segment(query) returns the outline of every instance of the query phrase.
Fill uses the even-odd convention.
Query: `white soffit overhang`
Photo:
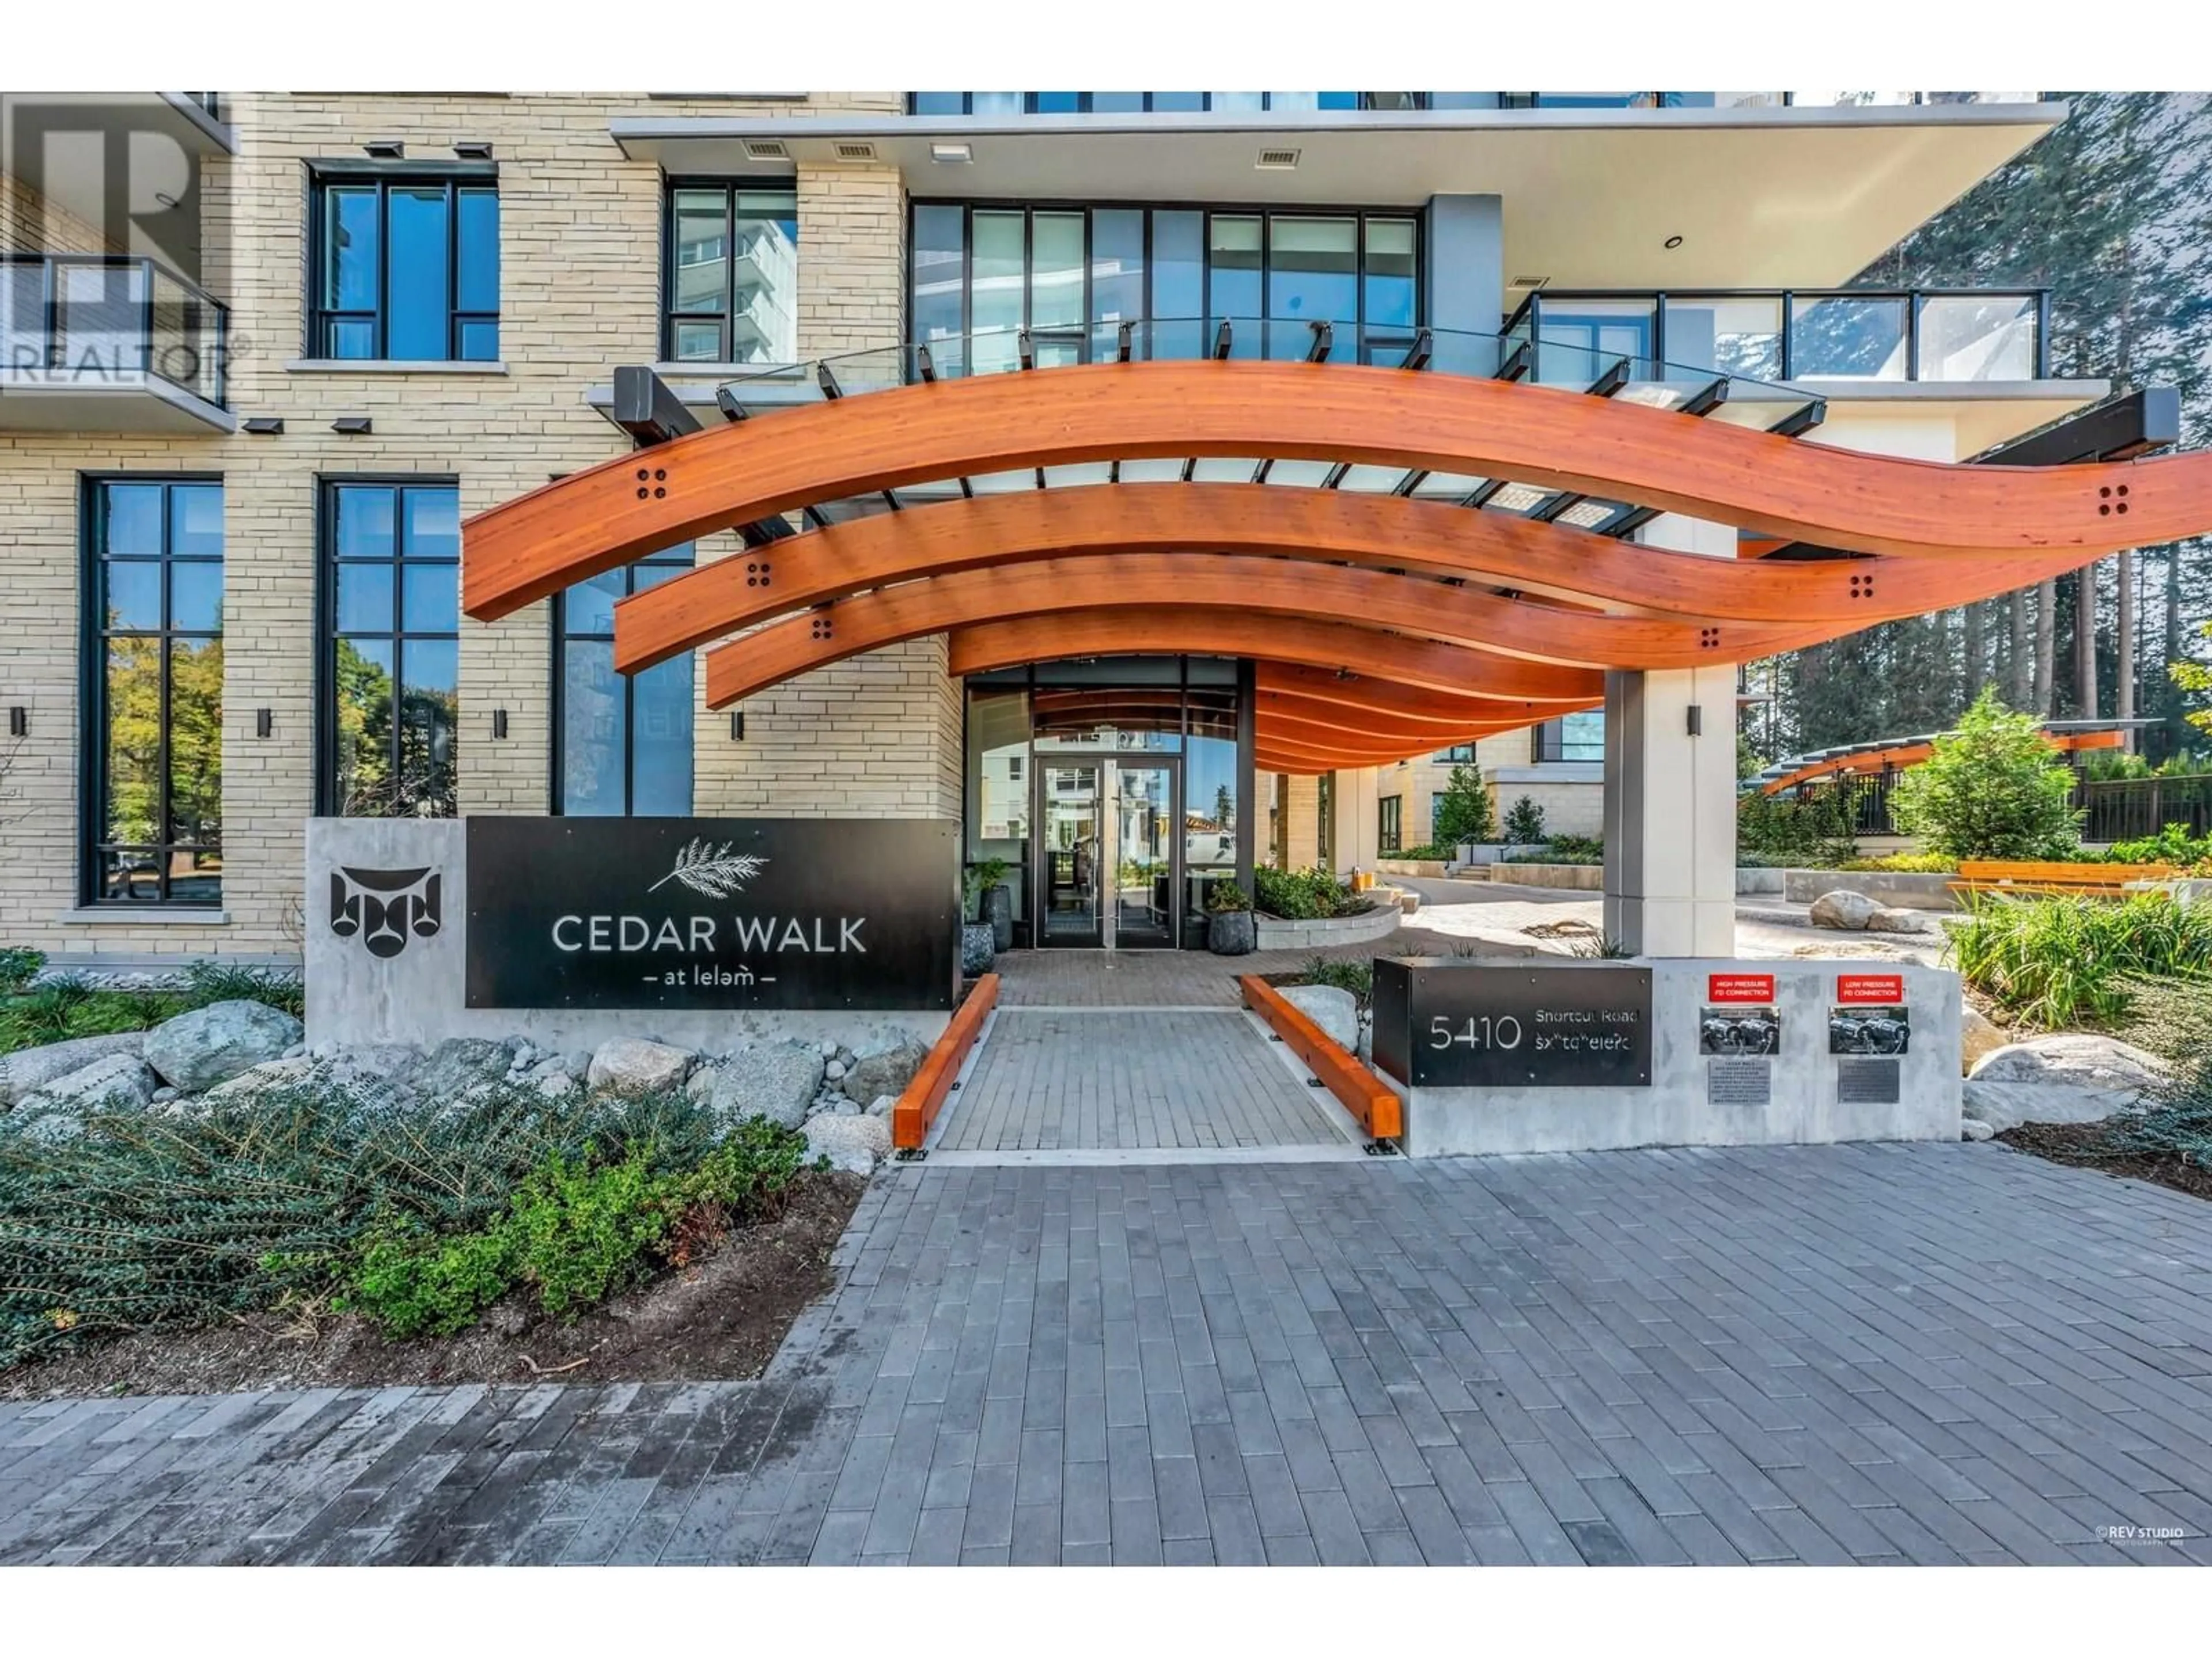
[[[2063,103],[1893,106],[1420,112],[1157,116],[634,118],[615,119],[610,131],[627,156],[679,173],[759,175],[804,166],[869,165],[853,148],[866,145],[875,164],[896,166],[913,196],[991,199],[1417,206],[1437,193],[1498,194],[1504,201],[1505,274],[1571,288],[1819,287],[1840,283],[2065,118]],[[1295,148],[1295,167],[1257,167],[1261,149]],[[963,142],[971,161],[937,162],[932,146]],[[763,162],[763,146],[781,146],[789,160]]]

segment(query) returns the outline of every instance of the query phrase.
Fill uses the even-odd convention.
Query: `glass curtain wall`
[[[1040,366],[1110,357],[1121,321],[1157,319],[1148,345],[1153,356],[1192,359],[1211,349],[1213,319],[1360,325],[1364,343],[1377,361],[1390,361],[1389,330],[1412,331],[1419,315],[1418,222],[1413,216],[1316,211],[1269,212],[1105,206],[1029,208],[921,202],[913,209],[910,309],[914,339],[941,343],[971,336],[972,372],[1006,372],[1018,367],[1017,331],[1027,328]],[[1304,329],[1231,329],[1234,356],[1304,356],[1310,342]]]

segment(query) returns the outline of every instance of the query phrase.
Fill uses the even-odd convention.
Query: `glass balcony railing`
[[[225,405],[227,310],[195,284],[150,258],[111,255],[0,253],[0,388],[130,386],[152,376],[219,408]]]
[[[1528,380],[1534,356],[1528,337],[1275,319],[1206,318],[1101,320],[1085,326],[997,331],[860,351],[733,379],[721,384],[718,401],[727,418],[770,417],[780,409],[927,382],[1091,363],[1206,359],[1342,363],[1482,378]],[[963,493],[986,494],[1107,482],[1239,482],[1401,495],[1549,520],[1578,528],[1623,534],[1655,514],[1629,503],[1583,496],[1522,481],[1316,459],[1259,456],[1147,457],[1072,464],[925,483],[890,491],[897,506],[915,505]],[[1731,424],[1795,434],[1818,422],[1820,398],[1798,387],[1713,369],[1563,346],[1546,348],[1547,383],[1566,392],[1585,392]],[[808,509],[825,522],[880,509],[872,498]]]
[[[1583,92],[1026,92],[942,91],[907,93],[908,113],[936,116],[1226,112],[1639,109],[1676,108],[1722,109],[2034,102],[2045,94],[2017,92],[1907,93],[1753,91],[1627,91]]]
[[[1547,384],[1573,380],[1582,352],[1595,350],[1637,361],[1658,360],[1759,379],[1985,383],[2048,378],[2048,292],[2041,289],[1747,291],[1695,293],[1547,290],[1528,296],[1508,325],[1507,334],[1531,346],[1534,378]],[[1564,368],[1555,372],[1545,361],[1560,350],[1567,354]]]

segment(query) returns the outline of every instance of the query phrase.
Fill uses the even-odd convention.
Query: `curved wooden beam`
[[[1626,667],[1656,669],[1727,662],[1767,655],[1804,641],[1802,632],[1567,612],[1470,588],[1333,565],[1208,554],[1134,554],[1030,562],[1000,568],[965,571],[881,589],[767,627],[707,653],[708,700],[717,705],[832,662],[972,622],[1109,605],[1237,611],[1252,618],[1252,646],[1264,647],[1269,618],[1331,616],[1463,645],[1507,659],[1487,680],[1514,696],[1537,696],[1563,682],[1530,669]]]
[[[1273,717],[1258,721],[1255,737],[1261,748],[1277,744],[1293,748],[1367,754],[1390,759],[1428,755],[1452,742],[1473,743],[1479,738],[1522,728],[1531,722],[1524,719],[1487,723],[1479,729],[1462,731],[1441,743],[1430,733],[1401,729],[1355,730]]]
[[[1478,724],[1500,718],[1495,702],[1450,694],[1409,684],[1384,673],[1367,673],[1264,659],[1255,664],[1255,693],[1262,707],[1273,697],[1294,697],[1339,708],[1357,718],[1391,716],[1441,726]],[[1524,711],[1530,720],[1547,718],[1560,711],[1529,706]]]
[[[1762,783],[1759,793],[1771,796],[1800,785],[1848,775],[1869,775],[1915,767],[1928,760],[1934,751],[1931,742],[1896,743],[1882,748],[1862,750],[1812,762],[1776,779]],[[2124,743],[2124,733],[2118,729],[2084,732],[2041,732],[2045,741],[2059,752],[2067,753],[2121,748]]]
[[[1493,730],[1512,729],[1525,722],[1518,719],[1501,720],[1493,714],[1490,718],[1439,721],[1406,715],[1388,708],[1355,709],[1328,702],[1255,691],[1255,718],[1263,731],[1273,725],[1291,723],[1352,735],[1387,735],[1441,748],[1467,741]]]
[[[1073,367],[910,386],[724,424],[572,475],[471,519],[464,527],[464,599],[469,615],[487,621],[658,549],[815,503],[905,485],[1036,466],[1137,458],[1248,456],[1358,462],[1493,477],[1620,500],[1869,554],[2008,554],[2069,550],[2084,563],[2099,554],[2212,531],[2212,453],[2127,462],[2045,468],[1955,466],[1860,453],[1607,398],[1512,382],[1351,365],[1239,362],[1158,362]]]
[[[1501,659],[1459,647],[1340,622],[1306,618],[1277,620],[1261,638],[1248,621],[1223,611],[1170,611],[1120,609],[1109,605],[1094,610],[966,625],[950,633],[947,671],[957,677],[1055,659],[1134,654],[1246,655],[1259,650],[1271,661],[1358,674],[1462,700],[1486,702],[1504,714],[1525,713],[1531,722],[1593,705],[1602,699],[1603,675],[1591,671],[1551,670],[1557,697],[1502,692],[1493,698],[1484,682],[1502,665]]]
[[[1413,498],[1247,483],[1155,483],[1091,485],[981,495],[828,526],[711,562],[617,603],[615,665],[631,673],[777,616],[897,582],[1048,557],[1191,550],[1319,560],[1448,574],[1558,600],[1693,619],[1792,623],[1832,621],[1856,627],[1924,612],[2039,582],[2079,562],[2072,551],[1982,560],[1922,556],[1817,561],[1731,561],[1630,544],[1569,526]]]

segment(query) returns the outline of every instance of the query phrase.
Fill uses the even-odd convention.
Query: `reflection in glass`
[[[333,624],[329,726],[333,748],[325,796],[341,815],[448,817],[458,811],[458,491],[446,485],[339,485],[331,487]]]
[[[1034,215],[1031,229],[1033,256],[1030,279],[1030,327],[1038,330],[1074,326],[1083,322],[1085,220],[1082,212],[1038,212]]]
[[[1771,295],[1668,296],[1664,311],[1667,365],[1765,380],[1779,379],[1782,372],[1781,297]]]
[[[972,217],[971,332],[979,337],[969,343],[973,374],[1010,371],[1018,366],[1017,331],[1023,325],[1025,253],[1025,216],[1020,211],[976,211]],[[1005,331],[994,337],[990,331]]]
[[[687,544],[576,585],[562,594],[555,615],[560,652],[560,711],[554,793],[556,811],[574,816],[685,816],[692,811],[695,703],[693,659],[686,654],[629,678],[616,672],[612,660],[614,602],[690,568],[695,550]]]
[[[1151,331],[1151,350],[1156,357],[1186,359],[1199,356],[1206,334],[1201,319],[1206,315],[1205,280],[1205,216],[1199,211],[1161,210],[1152,214],[1152,316],[1157,319]]]
[[[392,360],[435,360],[447,357],[447,196],[442,185],[393,187],[388,193],[387,213],[391,244],[386,301],[386,357]]]
[[[1238,824],[1243,807],[1243,772],[1237,763],[1238,695],[1234,689],[1192,686],[1188,694],[1184,774],[1184,897],[1182,927],[1186,948],[1202,948],[1206,929],[1206,901],[1216,884],[1235,878],[1237,865]]]
[[[1262,222],[1255,216],[1214,215],[1210,221],[1210,288],[1209,313],[1212,319],[1256,319],[1262,315]],[[1248,325],[1241,330],[1232,329],[1231,356],[1256,358],[1263,350],[1265,330]]]
[[[1103,942],[1100,867],[1103,848],[1100,793],[1101,768],[1097,763],[1043,763],[1040,769],[1041,812],[1038,855],[1044,869],[1040,945],[1097,945]]]
[[[325,208],[324,308],[331,311],[373,311],[377,306],[381,265],[377,189],[374,186],[332,187],[327,193]]]
[[[919,205],[914,210],[912,324],[915,339],[924,343],[960,337],[967,331],[963,323],[963,292],[964,285],[965,213],[958,206]]]
[[[213,904],[221,899],[222,641],[222,500],[220,485],[101,483],[93,507],[95,562],[89,601],[100,626],[101,668],[94,701],[92,843],[86,850],[86,883],[95,902]],[[171,880],[175,870],[198,872],[189,884]]]
[[[1029,754],[1030,723],[1028,691],[1022,688],[977,686],[968,692],[965,797],[967,803],[963,859],[968,865],[994,858],[1012,866],[1006,884],[1012,898],[1014,921],[1027,927],[1031,772]]]
[[[1790,369],[1792,378],[1815,377],[1898,380],[1907,378],[1905,301],[1903,297],[1863,298],[1842,295],[1792,301]]]
[[[1364,324],[1369,330],[1398,327],[1411,329],[1416,322],[1416,228],[1413,221],[1376,218],[1366,221],[1366,241],[1363,272],[1364,279]]]
[[[1357,323],[1359,316],[1358,222],[1353,218],[1312,218],[1279,215],[1270,219],[1267,317],[1293,321],[1329,320]],[[1285,348],[1296,349],[1285,331]]]
[[[1112,764],[1114,786],[1109,826],[1113,839],[1104,855],[1110,860],[1115,945],[1123,948],[1170,945],[1174,900],[1172,852],[1174,768],[1120,759]]]

